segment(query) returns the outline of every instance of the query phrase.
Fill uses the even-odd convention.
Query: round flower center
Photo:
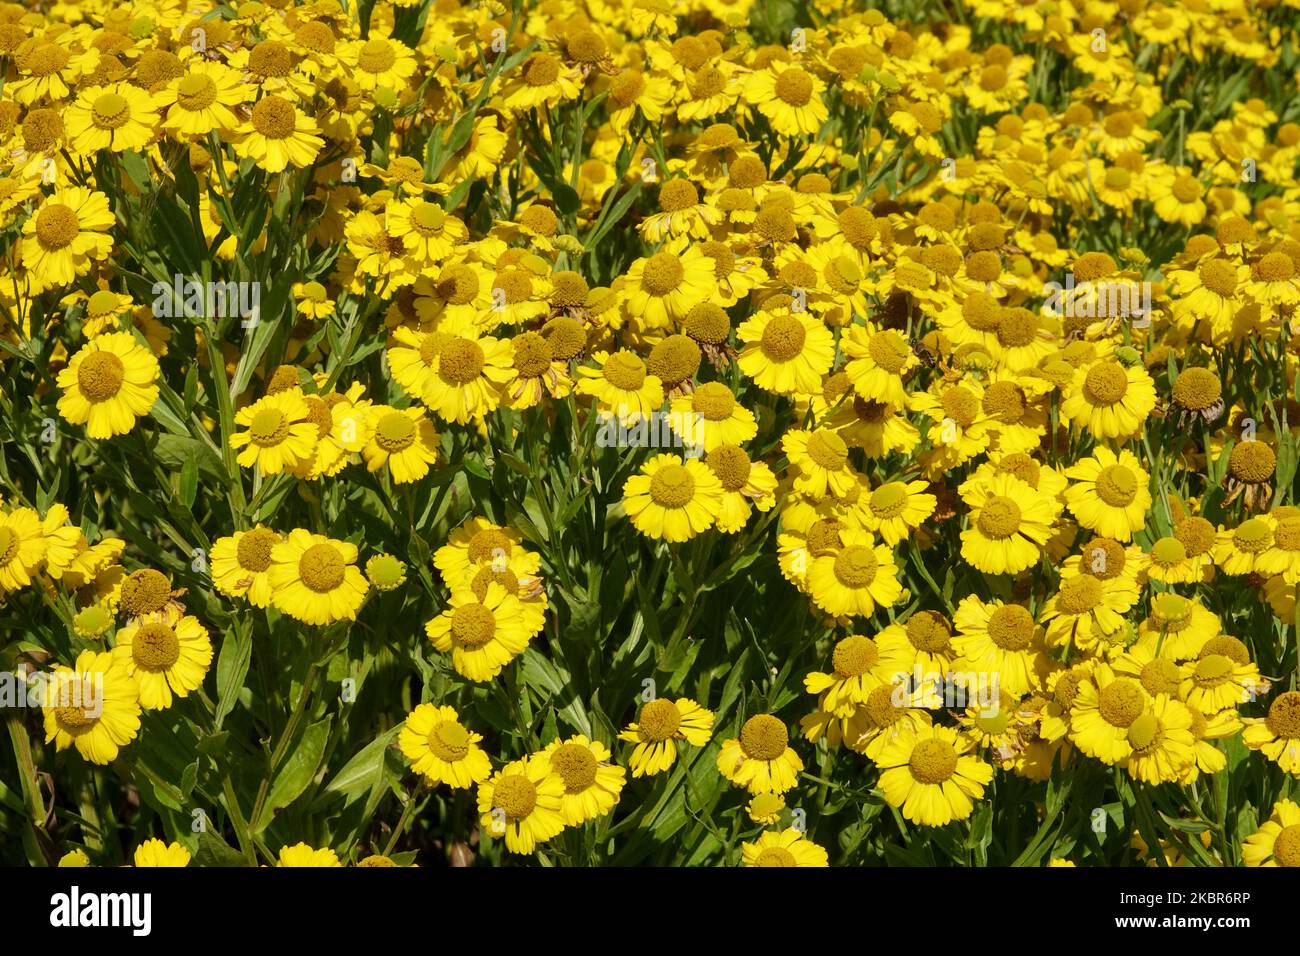
[[[446,220],[445,212],[436,204],[422,201],[416,206],[411,215],[413,223],[421,230],[427,233],[435,233],[441,230]]]
[[[834,559],[833,571],[838,581],[844,586],[851,589],[868,587],[875,579],[879,568],[878,560],[871,548],[859,545],[852,545],[842,550]]]
[[[1028,409],[1024,394],[1015,384],[1006,381],[993,383],[985,390],[982,402],[982,407],[986,414],[1006,424],[1013,424],[1021,421]]]
[[[123,362],[116,354],[102,350],[89,353],[78,366],[77,375],[78,388],[87,400],[94,402],[104,401],[118,394],[124,379],[125,367]]]
[[[1239,525],[1234,532],[1234,543],[1238,549],[1248,553],[1258,553],[1267,549],[1271,543],[1271,532],[1266,522],[1259,518],[1251,518]]]
[[[1300,551],[1300,517],[1290,517],[1279,521],[1275,533],[1275,547],[1285,551]]]
[[[381,74],[389,70],[396,64],[397,52],[385,38],[374,38],[367,41],[361,48],[358,55],[358,66],[364,71],[371,74]]]
[[[1190,176],[1183,174],[1177,177],[1172,188],[1173,195],[1180,202],[1186,204],[1194,203],[1200,198],[1201,190],[1200,185],[1197,180]]]
[[[894,688],[887,686],[881,686],[869,694],[866,702],[863,706],[867,717],[873,727],[880,728],[887,727],[898,721],[902,715],[902,709],[894,706],[893,700]]]
[[[788,362],[799,355],[804,346],[806,338],[806,330],[800,321],[792,316],[776,316],[765,326],[760,343],[761,350],[768,359],[774,362]]]
[[[269,407],[258,411],[254,416],[250,425],[250,436],[253,442],[260,446],[271,446],[279,444],[289,435],[291,422],[278,408]]]
[[[142,626],[137,630],[131,645],[132,660],[140,668],[147,671],[163,671],[175,664],[179,657],[179,642],[174,629],[162,623],[150,623]]]
[[[1215,543],[1216,533],[1214,527],[1206,519],[1198,517],[1189,517],[1178,523],[1174,529],[1174,535],[1184,546],[1190,556],[1197,556],[1207,553]]]
[[[427,739],[430,750],[438,758],[447,762],[458,762],[468,755],[470,744],[470,734],[457,720],[445,720],[435,725],[429,733]]]
[[[666,338],[653,348],[647,362],[648,370],[667,385],[675,385],[688,379],[698,370],[701,360],[701,352],[699,346],[692,340],[683,334],[674,334]]]
[[[679,258],[672,253],[664,251],[657,253],[645,262],[642,275],[642,286],[649,293],[656,296],[664,296],[676,290],[682,281],[684,274],[684,268]]]
[[[638,721],[639,736],[646,742],[660,742],[670,739],[677,733],[681,723],[681,715],[677,707],[670,699],[656,699],[645,704],[640,713]]]
[[[1033,488],[1038,489],[1041,472],[1040,466],[1034,459],[1023,453],[1014,453],[1004,457],[997,463],[996,467],[999,472],[1011,474],[1025,482]]]
[[[743,488],[749,479],[752,464],[747,454],[738,446],[730,444],[722,444],[709,451],[705,462],[718,478],[726,492],[736,492]]]
[[[839,531],[839,523],[833,519],[818,519],[809,528],[806,534],[807,548],[814,556],[838,548],[840,544]]]
[[[1006,651],[1020,651],[1026,649],[1032,641],[1035,629],[1033,617],[1027,609],[1019,605],[1011,604],[998,607],[990,615],[987,627],[990,639],[999,648]]]
[[[718,382],[710,382],[696,389],[692,397],[692,409],[707,421],[723,421],[731,417],[736,405],[735,397],[727,386]]]
[[[390,454],[402,451],[414,443],[416,435],[416,426],[408,415],[394,411],[386,414],[378,421],[375,434],[376,445]]]
[[[1202,284],[1211,291],[1225,298],[1234,296],[1236,292],[1238,283],[1237,269],[1230,263],[1220,259],[1212,259],[1203,263],[1198,270],[1198,276]]]
[[[1292,279],[1295,273],[1295,266],[1291,257],[1281,252],[1270,252],[1261,258],[1255,267],[1256,276],[1267,282],[1284,282]]]
[[[1122,508],[1132,503],[1137,494],[1138,488],[1137,479],[1130,469],[1121,465],[1113,465],[1104,468],[1098,475],[1095,485],[1098,496],[1109,506]]]
[[[1152,608],[1154,614],[1163,624],[1168,629],[1181,629],[1181,625],[1190,617],[1192,603],[1181,596],[1170,593],[1164,593],[1155,598]]]
[[[552,347],[548,340],[538,333],[529,331],[521,334],[513,340],[515,369],[521,378],[537,378],[549,369],[553,361]]]
[[[1127,170],[1119,167],[1112,167],[1106,171],[1104,179],[1105,185],[1108,189],[1123,191],[1128,188],[1131,182],[1131,175]]]
[[[1294,824],[1281,830],[1275,840],[1272,853],[1274,861],[1281,867],[1300,867],[1300,824]]]
[[[509,538],[502,530],[494,528],[488,528],[475,533],[471,539],[467,548],[467,554],[470,562],[476,564],[495,560],[499,557],[508,556],[511,550],[512,544]]]
[[[473,649],[486,645],[494,636],[496,628],[495,618],[491,610],[481,603],[468,603],[460,606],[453,611],[450,627],[451,636],[459,645]]]
[[[946,782],[955,774],[958,763],[958,755],[954,747],[946,741],[934,738],[920,740],[914,748],[909,759],[909,768],[913,777],[918,781],[925,784],[936,785]]]
[[[698,203],[698,193],[695,187],[690,181],[683,179],[677,179],[666,183],[659,192],[659,207],[665,212],[671,212],[692,207]]]
[[[595,757],[589,748],[575,743],[565,743],[556,749],[549,758],[551,769],[563,780],[568,794],[581,793],[590,787],[596,780],[598,765]]]
[[[91,108],[92,118],[95,126],[102,129],[115,130],[125,125],[130,120],[130,109],[127,100],[118,94],[108,93],[97,97]]]
[[[41,208],[36,217],[35,230],[38,241],[47,249],[61,249],[72,243],[79,233],[79,221],[74,210],[63,204],[49,201]]]
[[[1144,713],[1139,716],[1128,725],[1127,738],[1130,745],[1137,751],[1145,751],[1156,743],[1159,736],[1160,726],[1156,717],[1152,714]]]
[[[1090,574],[1081,574],[1062,583],[1057,598],[1058,608],[1065,614],[1078,615],[1088,613],[1100,605],[1104,591],[1101,581]]]
[[[1119,728],[1126,728],[1133,724],[1142,713],[1145,703],[1145,697],[1142,688],[1131,679],[1121,678],[1114,681],[1099,692],[1099,710],[1103,718],[1112,726]]]
[[[483,370],[486,360],[482,347],[474,340],[458,337],[454,337],[443,345],[438,354],[439,365],[438,370],[439,375],[445,382],[457,386],[467,385],[475,381]]]
[[[1300,739],[1300,692],[1290,691],[1281,694],[1271,703],[1265,722],[1267,727],[1272,734],[1281,739]]]
[[[894,330],[883,330],[872,335],[868,343],[868,353],[872,361],[883,370],[894,375],[900,374],[911,354],[906,340]]]
[[[89,716],[87,712],[81,708],[73,707],[60,707],[54,711],[56,719],[63,728],[70,731],[75,731],[94,726],[98,721],[99,717]]]
[[[495,808],[503,810],[507,818],[513,820],[520,820],[528,817],[537,804],[537,788],[524,774],[512,774],[498,779],[493,790],[493,801]]]
[[[637,392],[645,382],[646,367],[641,358],[631,351],[623,350],[609,357],[603,366],[603,374],[607,381],[622,391]]]
[[[695,488],[695,482],[688,469],[680,464],[669,464],[657,471],[652,478],[649,491],[652,501],[664,508],[682,508],[692,499]]]
[[[739,739],[741,747],[746,756],[756,760],[769,761],[779,758],[785,751],[788,745],[788,732],[784,722],[770,715],[755,715],[747,720],[740,730]]]
[[[807,447],[808,455],[817,466],[829,471],[837,471],[843,469],[847,464],[848,448],[843,439],[833,431],[818,429],[809,436]]]
[[[478,295],[479,283],[477,275],[470,269],[462,265],[453,265],[445,269],[439,276],[436,287],[439,296],[445,299],[449,304],[468,305]]]
[[[1199,655],[1201,658],[1214,654],[1221,655],[1239,664],[1250,664],[1250,653],[1245,644],[1236,638],[1226,635],[1219,635],[1206,642]]]
[[[963,428],[969,428],[973,423],[979,408],[979,403],[973,394],[968,390],[960,386],[954,386],[945,390],[941,398],[941,406],[946,416]]]
[[[889,482],[876,489],[872,494],[869,501],[870,508],[877,517],[884,519],[896,517],[904,511],[907,503],[907,486],[900,482]]]
[[[987,92],[995,92],[1006,87],[1007,79],[1007,71],[1001,64],[994,64],[982,70],[979,81],[980,88]]]
[[[906,624],[906,636],[914,648],[919,651],[934,654],[941,654],[948,651],[951,637],[951,631],[946,620],[936,613],[928,611],[921,611],[911,616]]]
[[[193,112],[201,111],[211,105],[218,98],[218,90],[213,80],[208,76],[201,74],[188,74],[179,80],[177,87],[177,102],[183,109]]]
[[[1266,483],[1273,475],[1276,464],[1276,455],[1268,445],[1261,441],[1246,441],[1233,446],[1229,461],[1229,470],[1232,476],[1240,481],[1248,483]]]
[[[254,106],[250,121],[257,131],[269,139],[283,139],[292,135],[296,125],[296,109],[287,99],[272,95],[265,97]]]
[[[1158,540],[1153,547],[1151,552],[1154,562],[1164,567],[1173,567],[1185,560],[1187,556],[1186,550],[1182,543],[1173,537],[1165,537]]]
[[[986,502],[977,519],[977,527],[984,536],[993,539],[1005,539],[1016,533],[1020,526],[1021,512],[1015,501],[1005,496],[992,496]]]
[[[1007,706],[1000,706],[995,713],[986,716],[984,711],[980,710],[976,715],[974,723],[983,732],[991,736],[998,736],[1006,732],[1011,720],[1011,712]]]
[[[1233,662],[1225,656],[1217,654],[1209,654],[1198,660],[1195,670],[1197,684],[1212,685],[1226,682],[1231,676],[1234,666]]]
[[[863,675],[875,665],[879,656],[877,647],[871,639],[858,635],[853,635],[840,641],[835,647],[832,654],[832,661],[835,674],[841,678],[851,678]]]
[[[534,87],[543,87],[554,83],[558,78],[562,64],[558,58],[548,53],[535,53],[529,59],[524,68],[524,79],[527,84]]]
[[[331,544],[323,542],[309,547],[299,559],[299,576],[306,587],[317,593],[328,593],[341,585],[345,577],[346,563],[342,554]]]
[[[153,569],[142,569],[131,574],[123,581],[120,594],[120,607],[131,617],[152,613],[161,610],[171,598],[171,586],[169,580],[160,572]]]
[[[510,594],[517,596],[520,590],[520,584],[518,576],[508,567],[498,569],[488,565],[481,568],[476,574],[469,586],[479,601],[485,600],[489,584],[496,583]]]
[[[692,308],[687,315],[683,331],[696,341],[712,345],[719,345],[727,339],[730,329],[729,317],[720,307],[712,303],[702,303]]]
[[[54,43],[42,43],[29,53],[25,64],[26,70],[34,76],[40,77],[49,76],[58,72],[66,66],[71,56],[71,52]]]
[[[1180,675],[1177,665],[1166,658],[1157,658],[1143,666],[1140,675],[1140,681],[1142,685],[1153,697],[1163,693],[1173,695],[1177,693],[1180,682]]]
[[[793,107],[800,107],[808,104],[812,97],[813,89],[812,77],[801,68],[795,67],[785,70],[777,77],[774,86],[775,94],[779,99]]]
[[[793,855],[788,849],[780,847],[765,847],[758,855],[753,865],[757,867],[796,867],[797,863]]]
[[[599,62],[606,56],[607,48],[604,40],[598,34],[591,30],[579,30],[567,38],[566,46],[569,53],[576,62],[591,64]]]
[[[1128,380],[1126,371],[1118,362],[1107,360],[1096,364],[1087,372],[1083,385],[1084,394],[1096,405],[1113,405],[1122,399],[1128,389]]]

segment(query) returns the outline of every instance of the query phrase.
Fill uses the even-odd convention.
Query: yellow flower
[[[66,285],[90,271],[92,260],[105,260],[114,246],[108,231],[117,223],[105,195],[79,186],[70,186],[57,190],[44,200],[33,215],[22,225],[21,258],[34,293]]]
[[[488,584],[482,598],[469,589],[453,592],[446,610],[426,624],[425,632],[437,650],[452,653],[452,663],[457,672],[469,680],[477,682],[487,681],[497,676],[506,664],[523,652],[534,635],[527,627],[523,608],[518,598],[494,581]]]
[[[439,436],[420,405],[401,410],[377,404],[369,409],[371,424],[370,439],[362,453],[370,471],[377,471],[387,464],[396,484],[412,483],[424,477],[439,458]]]
[[[269,571],[273,547],[282,540],[280,535],[272,530],[259,525],[248,531],[237,531],[234,535],[220,538],[214,543],[210,558],[212,583],[223,594],[234,597],[246,597],[253,606],[263,608],[271,606],[273,590],[270,581]]]
[[[736,334],[744,345],[737,359],[740,369],[762,388],[780,394],[820,392],[821,377],[830,370],[835,354],[834,340],[829,329],[805,312],[776,313],[760,311],[740,325]]]
[[[635,744],[630,760],[633,777],[652,776],[670,769],[676,760],[678,753],[677,740],[695,747],[704,747],[711,738],[714,719],[714,714],[687,697],[674,700],[659,698],[646,702],[640,710],[637,721],[629,723],[619,735],[618,739]]]
[[[817,133],[830,114],[820,97],[826,86],[818,76],[798,66],[776,61],[767,69],[755,71],[745,80],[744,91],[746,100],[757,107],[777,132],[789,136],[805,136]]]
[[[879,786],[888,804],[900,809],[905,819],[924,826],[939,826],[969,817],[973,810],[975,800],[983,796],[985,786],[992,780],[993,768],[970,754],[971,744],[954,729],[938,726],[930,726],[917,730],[905,731],[890,739],[876,758],[880,773]]]
[[[153,97],[145,91],[128,83],[116,83],[105,86],[91,86],[80,91],[77,101],[64,111],[64,123],[75,155],[89,156],[97,152],[121,152],[125,150],[140,150],[153,141],[159,116]]]
[[[685,541],[713,526],[721,510],[723,490],[721,482],[711,469],[696,459],[682,459],[675,455],[664,454],[653,457],[643,465],[639,473],[628,478],[623,487],[623,505],[634,526],[644,535],[673,543]]]
[[[31,585],[33,577],[45,562],[49,546],[38,514],[34,509],[20,507],[12,510],[0,509],[0,594]]]
[[[155,838],[144,841],[134,851],[133,860],[135,867],[187,867],[191,860],[191,855],[188,849],[176,842],[168,843]]]
[[[551,774],[561,780],[564,786],[561,810],[566,826],[580,826],[587,821],[610,813],[616,804],[625,782],[626,770],[611,764],[611,753],[603,743],[590,740],[585,735],[578,735],[565,740],[556,739],[541,754],[549,761]]]
[[[159,395],[159,388],[155,383],[159,374],[159,364],[151,352],[139,344],[131,332],[117,332],[97,336],[80,349],[58,376],[57,383],[63,391],[58,403],[59,413],[72,424],[86,424],[88,437],[102,439],[130,432],[138,419],[151,411]]]
[[[140,705],[147,710],[164,709],[171,706],[174,696],[184,697],[201,686],[212,660],[213,650],[207,631],[196,618],[187,615],[176,621],[164,613],[138,618],[117,632],[113,654],[124,663],[128,673],[134,676],[138,684]]]
[[[336,540],[296,528],[285,539],[273,545],[271,566],[268,571],[274,605],[289,616],[308,624],[321,625],[343,620],[354,620],[368,592],[368,585],[360,569],[356,567],[358,548],[349,542]]]
[[[1061,412],[1080,428],[1086,428],[1097,438],[1122,438],[1136,434],[1156,404],[1156,393],[1151,377],[1140,365],[1126,367],[1113,358],[1104,358],[1077,371],[1061,405]]]
[[[558,835],[565,827],[563,813],[564,781],[552,774],[550,762],[543,754],[536,754],[509,764],[490,779],[479,784],[476,798],[482,833],[493,838],[504,838],[506,847],[511,853],[530,854],[537,845]]]
[[[72,668],[60,664],[55,667],[43,689],[45,740],[61,752],[73,745],[83,758],[95,764],[106,765],[116,759],[120,749],[132,741],[140,730],[139,688],[123,660],[111,653],[86,650],[81,653]]]
[[[870,617],[878,607],[891,607],[902,599],[903,591],[893,553],[887,546],[876,544],[874,537],[865,530],[844,528],[839,531],[839,543],[829,543],[825,551],[814,556],[808,569],[808,584],[814,603],[828,613],[841,617]]]
[[[463,727],[457,712],[452,707],[421,703],[407,717],[398,736],[398,747],[411,763],[414,771],[423,775],[430,785],[446,784],[453,789],[467,789],[491,776],[491,766],[487,755],[479,746],[482,736]]]
[[[1097,446],[1092,457],[1078,460],[1065,473],[1073,483],[1064,493],[1067,506],[1083,527],[1120,542],[1126,542],[1145,526],[1145,517],[1152,504],[1152,497],[1149,489],[1150,477],[1134,454],[1123,449],[1117,455],[1105,446]]]
[[[745,867],[828,867],[828,856],[826,850],[807,839],[801,831],[795,828],[790,828],[783,831],[767,831],[759,835],[757,841],[742,843],[742,856]]]
[[[1300,806],[1287,798],[1275,803],[1271,816],[1250,836],[1242,842],[1242,861],[1248,867],[1300,867]]]
[[[1051,536],[1058,509],[1050,498],[1012,474],[998,473],[984,482],[968,481],[960,489],[961,497],[971,508],[969,527],[961,533],[963,559],[977,569],[989,574],[1015,574],[1033,566],[1040,558],[1042,548]]]
[[[291,846],[285,846],[280,849],[276,863],[276,867],[343,867],[334,850],[330,848],[314,849],[306,843],[301,842]]]
[[[249,121],[249,127],[234,144],[236,155],[253,159],[257,166],[269,173],[279,173],[291,165],[298,168],[310,166],[324,146],[324,141],[318,134],[319,128],[314,120],[297,109],[291,100],[273,94],[262,97],[253,107]]]
[[[219,62],[199,58],[188,62],[185,74],[176,78],[156,94],[156,103],[167,112],[161,124],[162,128],[189,139],[201,138],[214,131],[226,134],[234,133],[240,123],[234,111],[254,95],[255,88],[242,82],[238,72]]]
[[[767,714],[760,714],[749,718],[742,726],[738,737],[725,741],[718,754],[717,765],[723,776],[738,786],[746,787],[753,794],[770,792],[785,793],[795,786],[804,767],[802,761],[789,745],[788,729],[782,720]]]

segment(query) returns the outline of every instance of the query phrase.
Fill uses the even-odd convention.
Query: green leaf
[[[396,739],[401,729],[399,724],[376,738],[364,747],[334,775],[324,789],[327,793],[338,794],[345,798],[345,806],[369,792],[383,781],[385,753]]]
[[[332,716],[307,727],[273,779],[259,820],[253,824],[253,831],[258,834],[270,824],[276,811],[290,805],[310,784],[319,770],[333,720]]]

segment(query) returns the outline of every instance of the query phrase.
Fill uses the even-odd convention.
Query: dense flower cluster
[[[972,0],[897,16],[844,0],[795,5],[734,0],[557,0],[548,3],[126,2],[0,4],[0,225],[5,497],[0,512],[0,602],[19,629],[5,659],[46,675],[40,767],[68,749],[142,791],[136,866],[236,860],[294,865],[408,865],[435,842],[450,860],[552,852],[567,863],[646,860],[804,866],[867,861],[1300,865],[1300,660],[1300,503],[1295,496],[1300,410],[1300,127],[1295,3]],[[122,858],[85,826],[61,831],[68,866]],[[95,709],[52,695],[72,686],[100,688]],[[187,825],[195,805],[218,821],[205,840]]]

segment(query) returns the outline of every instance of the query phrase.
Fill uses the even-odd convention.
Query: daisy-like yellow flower
[[[756,841],[742,843],[742,858],[746,867],[828,867],[827,851],[806,838],[801,830],[792,827],[781,831],[767,831],[759,835]]]
[[[1123,438],[1136,433],[1155,406],[1156,394],[1153,380],[1141,365],[1126,366],[1113,358],[1104,358],[1077,371],[1061,405],[1063,415],[1098,438]]]
[[[355,545],[296,528],[283,540],[273,545],[271,566],[268,571],[275,607],[302,623],[322,625],[342,620],[354,620],[368,592],[368,585],[361,571],[356,565],[358,550]]]
[[[1048,667],[1043,640],[1043,629],[1036,624],[1029,610],[1019,604],[985,603],[971,594],[961,600],[954,615],[954,624],[958,632],[951,643],[958,656],[954,666],[955,670],[997,674],[999,689],[1017,698],[1040,688]]]
[[[481,517],[473,517],[451,533],[446,544],[435,552],[434,563],[448,588],[454,592],[470,588],[484,568],[496,573],[511,571],[521,582],[535,577],[540,567],[540,557],[521,546],[522,536],[515,530],[496,525]]]
[[[201,138],[214,131],[230,135],[240,124],[234,111],[254,95],[255,87],[243,83],[239,73],[221,62],[197,58],[187,62],[185,73],[174,79],[155,95],[157,105],[166,112],[161,124],[162,128],[187,139]]]
[[[1288,799],[1283,799],[1276,803],[1269,818],[1250,836],[1242,842],[1242,862],[1250,867],[1277,867],[1300,868],[1300,805]]]
[[[658,411],[664,403],[664,388],[658,376],[649,373],[645,362],[634,351],[623,349],[611,354],[597,353],[594,357],[600,368],[582,367],[578,369],[577,393],[595,398],[598,410],[606,415],[616,418],[619,424],[632,425]]]
[[[1225,574],[1234,575],[1256,574],[1266,576],[1283,573],[1289,566],[1289,560],[1275,546],[1276,519],[1269,513],[1249,518],[1233,529],[1222,529],[1218,532],[1212,553],[1214,561]]]
[[[387,465],[396,484],[412,483],[424,477],[438,460],[440,444],[438,434],[420,405],[401,410],[377,404],[369,409],[371,425],[369,442],[362,452],[370,471],[377,471]]]
[[[472,681],[481,682],[490,680],[499,674],[503,667],[524,651],[533,635],[526,625],[526,615],[518,597],[508,592],[505,587],[494,581],[488,584],[481,598],[471,589],[452,592],[447,609],[426,624],[426,633],[436,649],[444,653],[451,653],[453,666],[459,674]]]
[[[700,247],[691,245],[678,252],[661,251],[647,258],[636,259],[622,279],[626,308],[630,314],[639,318],[649,329],[666,329],[684,320],[691,309],[713,296],[715,283],[713,261],[704,255]]]
[[[829,329],[806,312],[790,312],[776,313],[760,311],[740,325],[736,334],[744,345],[736,359],[740,369],[763,389],[783,395],[820,392],[821,379],[831,368],[835,355],[834,339]]]
[[[740,446],[722,443],[711,450],[705,458],[705,463],[722,485],[721,505],[715,522],[717,529],[727,534],[737,533],[744,527],[755,507],[762,512],[770,511],[776,503],[777,478],[766,463],[752,461]]]
[[[971,509],[969,526],[961,532],[961,557],[978,570],[992,574],[1015,574],[1032,566],[1039,560],[1042,548],[1049,540],[1058,511],[1053,501],[1039,490],[1009,473],[998,473],[984,481],[969,481],[961,486],[960,494]]]
[[[304,168],[311,165],[324,146],[316,121],[301,111],[288,99],[273,94],[262,97],[254,106],[249,119],[249,128],[234,144],[235,154],[253,160],[258,167],[269,173],[279,173],[291,165],[297,168]]]
[[[166,843],[159,839],[154,838],[145,841],[136,848],[133,854],[133,862],[136,867],[187,867],[191,861],[191,855],[188,849],[176,842]]]
[[[138,734],[140,726],[139,688],[124,661],[110,652],[87,650],[80,654],[72,668],[59,664],[51,672],[43,690],[42,702],[46,743],[54,743],[57,752],[73,746],[83,758],[95,764],[106,765],[116,759],[120,749],[130,743]]]
[[[230,447],[240,451],[236,461],[243,467],[257,467],[262,474],[273,475],[295,468],[310,458],[318,438],[317,426],[309,419],[309,409],[301,391],[296,387],[269,394],[235,413],[235,425],[247,429],[230,435]]]
[[[954,820],[966,819],[974,810],[974,801],[983,796],[985,786],[992,780],[993,768],[969,753],[972,744],[953,728],[931,725],[920,729],[901,732],[887,741],[876,758],[880,773],[879,785],[887,803],[900,809],[905,819],[926,826],[942,826]]]
[[[92,262],[107,258],[113,247],[113,238],[108,232],[117,224],[106,195],[80,186],[69,186],[57,190],[45,199],[23,225],[21,245],[21,259],[33,292],[66,286],[91,270]]]
[[[639,473],[628,478],[623,487],[623,505],[634,526],[644,535],[673,543],[685,541],[713,526],[722,508],[723,488],[716,474],[705,464],[696,459],[683,459],[677,455],[665,454],[653,457],[643,465]]]
[[[561,810],[566,826],[580,826],[587,821],[609,813],[614,808],[625,782],[626,770],[611,764],[611,752],[604,744],[589,739],[583,735],[577,735],[566,740],[557,739],[547,746],[541,754],[549,761],[551,773],[563,782],[564,788]]]
[[[1152,504],[1152,497],[1149,489],[1150,477],[1137,458],[1126,449],[1116,454],[1104,446],[1097,446],[1092,457],[1078,460],[1066,472],[1066,477],[1073,482],[1065,492],[1066,505],[1083,527],[1120,542],[1126,542],[1145,526],[1145,517]]]
[[[285,846],[280,849],[275,866],[282,867],[338,868],[343,866],[336,853],[332,848],[314,848],[303,842],[289,846]]]
[[[863,325],[853,325],[841,341],[841,346],[849,360],[844,370],[858,395],[863,399],[903,407],[908,404],[908,394],[903,383],[904,377],[920,364],[920,360],[900,333],[892,329],[874,331]]]
[[[398,737],[398,747],[410,762],[414,771],[423,775],[430,785],[445,784],[453,789],[466,789],[491,777],[491,765],[487,755],[479,746],[482,736],[464,727],[454,707],[422,703],[407,716]]]
[[[1246,718],[1242,739],[1248,748],[1260,752],[1284,771],[1294,776],[1300,776],[1300,692],[1288,691],[1280,694],[1271,702],[1266,716],[1262,718]]]
[[[871,692],[885,683],[880,673],[889,674],[889,665],[882,664],[880,651],[873,639],[860,635],[851,635],[837,642],[832,652],[832,669],[831,673],[811,672],[803,679],[805,688],[809,694],[821,695],[818,706],[841,717],[851,717],[859,704],[865,704]]]
[[[868,530],[880,536],[885,543],[892,547],[910,537],[933,513],[937,505],[936,496],[927,493],[928,483],[923,481],[890,481],[882,484],[860,498],[855,512]]]
[[[723,776],[735,785],[747,788],[753,794],[769,792],[784,793],[794,788],[798,781],[798,775],[804,768],[803,762],[789,745],[789,734],[786,724],[778,718],[768,714],[759,714],[748,718],[742,726],[738,736],[724,742],[718,754],[717,765]]]
[[[794,489],[815,501],[830,495],[841,499],[857,488],[858,476],[848,461],[849,448],[839,434],[827,428],[819,428],[811,431],[792,429],[782,437],[782,446],[794,471]]]
[[[797,65],[775,61],[766,69],[758,70],[749,75],[744,82],[745,99],[755,106],[777,132],[787,136],[800,137],[817,133],[830,114],[821,98],[825,85],[821,78]]]
[[[131,332],[116,332],[97,336],[80,349],[57,377],[57,383],[63,391],[58,403],[59,414],[72,424],[85,424],[88,437],[102,439],[130,432],[138,419],[151,411],[159,395],[158,385],[159,365],[152,352],[139,344]]]
[[[488,780],[478,785],[477,802],[482,833],[493,838],[504,838],[506,847],[510,852],[524,854],[532,853],[536,846],[556,836],[564,829],[563,802],[565,787],[563,780],[552,773],[550,761],[545,755],[536,754],[509,764]]]
[[[678,740],[695,747],[704,747],[711,738],[715,715],[688,698],[675,699],[658,698],[646,702],[642,707],[636,721],[630,723],[619,735],[619,739],[636,745],[629,760],[633,777],[652,776],[670,769],[678,757]]]
[[[1178,781],[1185,775],[1187,768],[1195,762],[1195,738],[1192,731],[1193,717],[1188,707],[1176,698],[1160,695],[1153,699],[1150,709],[1143,712],[1127,728],[1126,739],[1133,749],[1127,763],[1127,770],[1133,778],[1152,785]]]
[[[890,607],[899,601],[903,591],[893,553],[886,545],[876,543],[869,531],[844,527],[839,533],[839,543],[814,556],[808,568],[808,584],[814,603],[827,613],[847,617],[870,617],[878,607]]]
[[[265,608],[271,606],[273,590],[269,574],[273,547],[283,539],[277,532],[259,525],[248,531],[237,531],[234,535],[220,538],[214,543],[210,557],[210,572],[214,586],[223,594],[233,597],[245,597],[255,607]]]
[[[171,706],[174,697],[184,697],[202,685],[213,658],[213,650],[207,631],[195,617],[187,615],[176,619],[166,614],[156,614],[137,619],[117,632],[113,654],[124,663],[127,672],[134,677],[138,685],[140,705],[146,710],[164,709]]]
[[[1195,660],[1182,664],[1182,679],[1179,695],[1188,705],[1206,713],[1217,713],[1254,698],[1268,686],[1256,666],[1250,659],[1249,650],[1243,642],[1228,635],[1220,634],[1208,640],[1199,651]]]
[[[1117,676],[1108,664],[1097,664],[1089,678],[1079,684],[1069,714],[1070,740],[1086,754],[1111,765],[1126,762],[1133,754],[1138,743],[1150,743],[1150,721],[1139,722],[1139,718],[1152,713],[1153,699],[1140,682],[1131,678]],[[1130,730],[1136,723],[1139,730],[1131,735]]]
[[[688,443],[700,444],[704,452],[710,452],[720,445],[726,444],[739,446],[755,437],[758,430],[755,414],[738,401],[735,395],[725,383],[715,381],[702,384],[689,393],[671,401],[670,427]]]
[[[325,286],[319,282],[314,280],[303,283],[293,283],[292,292],[296,302],[296,313],[318,321],[326,319],[334,314],[336,303],[328,297],[328,292]]]
[[[0,594],[28,586],[46,560],[49,545],[43,531],[42,523],[38,513],[33,509],[22,507],[11,510],[0,508]]]
[[[426,380],[420,397],[424,404],[445,420],[461,424],[476,420],[480,421],[500,404],[504,387],[514,376],[512,347],[509,340],[479,335],[472,325],[456,323],[447,329],[447,335],[440,343],[429,375]]]
[[[63,117],[74,155],[89,156],[97,152],[118,152],[142,149],[152,142],[159,119],[158,109],[151,94],[129,83],[120,82],[104,86],[91,86],[80,91],[77,101],[64,111]]]

